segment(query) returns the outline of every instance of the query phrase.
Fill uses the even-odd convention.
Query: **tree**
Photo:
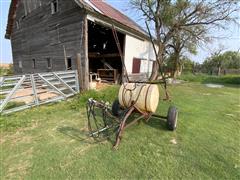
[[[172,42],[168,45],[172,48],[172,52],[170,53],[172,64],[174,64],[173,69],[174,72],[173,73],[172,72],[174,80],[178,75],[180,71],[181,73],[183,62],[181,62],[181,59],[186,59],[186,57],[184,57],[184,51],[189,52],[192,54],[196,54],[197,39],[187,32],[185,32],[185,33],[180,31],[174,35],[172,39]],[[195,27],[195,32],[196,32],[200,29],[197,27]]]
[[[240,69],[240,52],[234,51],[226,51],[226,52],[222,54],[220,58],[224,59],[225,61],[224,60],[225,64],[225,68],[230,69]]]
[[[202,40],[209,31],[210,28],[217,27],[223,27],[221,23],[223,22],[234,21],[235,19],[232,15],[239,10],[239,4],[237,0],[213,0],[209,1],[203,0],[194,1],[184,0],[131,0],[132,5],[138,10],[143,13],[144,18],[146,22],[146,26],[151,39],[152,43],[155,48],[155,52],[156,58],[157,63],[154,64],[153,69],[150,80],[154,80],[158,78],[159,74],[159,69],[161,70],[164,62],[168,56],[174,46],[175,46],[175,55],[178,56],[182,50],[182,44],[184,48],[191,41],[197,42]],[[177,56],[175,59],[176,63],[179,59]],[[184,39],[186,40],[184,43]]]
[[[222,50],[223,52],[224,50],[224,46],[220,45],[219,49],[214,51],[212,54],[212,56],[210,60],[211,62],[212,60],[211,65],[217,68],[217,74],[219,77],[221,73],[221,69],[224,67],[224,63],[225,59],[221,57]]]
[[[171,71],[171,74],[176,76],[181,74],[183,71],[186,72],[192,72],[196,71],[194,70],[195,66],[195,63],[187,57],[185,56],[181,56],[178,61],[178,66],[177,64],[178,68],[176,72],[175,66],[176,68],[176,61],[172,60],[175,58],[173,53],[173,56],[169,56],[171,57],[167,58],[166,63],[167,61],[167,67],[168,71]]]
[[[227,51],[223,53],[221,52],[223,51],[216,51],[216,52],[212,54],[212,56],[208,58],[204,61],[202,66],[208,73],[213,74],[214,70],[217,69],[217,75],[221,75],[221,70],[224,69],[240,69],[240,53],[235,51]]]

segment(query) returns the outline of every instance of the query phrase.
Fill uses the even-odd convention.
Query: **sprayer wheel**
[[[119,116],[122,112],[119,101],[117,98],[113,103],[112,106],[112,114],[115,116]]]
[[[173,131],[175,130],[177,126],[178,114],[177,108],[173,106],[170,106],[168,110],[167,121],[167,126],[169,130]]]

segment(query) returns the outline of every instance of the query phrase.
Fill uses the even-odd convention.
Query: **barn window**
[[[58,7],[59,3],[58,5],[58,0],[53,0],[51,3],[51,13],[54,14],[58,12]]]
[[[67,60],[67,70],[72,70],[72,61],[71,57],[68,57]]]
[[[52,68],[52,59],[48,58],[47,59],[47,68],[50,69]]]
[[[36,69],[36,59],[32,59],[32,65],[33,69]]]
[[[21,67],[22,69],[22,63],[21,59],[18,63],[20,69]]]

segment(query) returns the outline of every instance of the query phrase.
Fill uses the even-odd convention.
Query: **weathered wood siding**
[[[76,70],[76,57],[77,53],[81,53],[81,60],[87,62],[86,59],[85,42],[87,38],[84,33],[84,22],[86,15],[84,11],[72,0],[59,0],[59,10],[56,14],[51,14],[51,0],[41,0],[41,6],[33,10],[24,17],[25,12],[24,9],[23,1],[20,1],[16,14],[16,19],[19,23],[19,28],[17,28],[17,23],[15,22],[11,39],[14,68],[16,74],[27,73],[36,73],[41,72],[65,70],[64,46],[66,51],[66,56],[72,58],[72,68]],[[52,68],[47,68],[47,58],[50,58],[52,62]],[[36,65],[34,70],[33,66],[33,62],[32,58],[36,60]],[[19,61],[22,61],[22,68],[19,68]]]

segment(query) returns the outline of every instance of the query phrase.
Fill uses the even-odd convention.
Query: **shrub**
[[[70,108],[74,109],[78,109],[84,107],[85,107],[86,104],[89,98],[92,98],[99,101],[104,100],[102,101],[107,101],[111,103],[112,102],[117,98],[118,94],[119,86],[111,86],[99,91],[94,90],[90,90],[83,93],[81,93],[73,99],[73,100],[70,104]]]

